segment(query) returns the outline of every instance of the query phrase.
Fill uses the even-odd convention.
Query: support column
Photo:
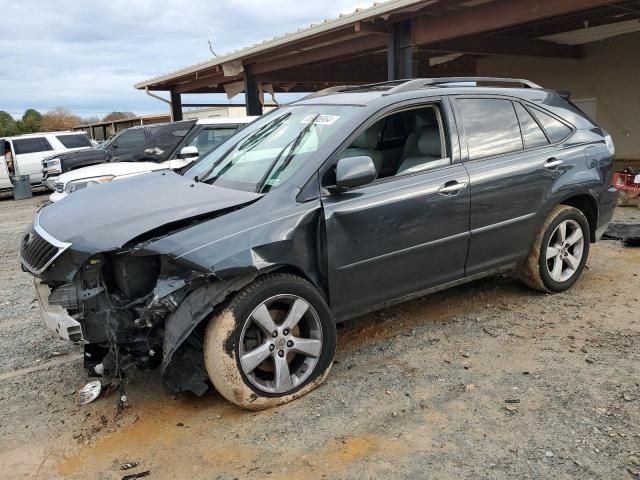
[[[412,31],[412,24],[411,20],[405,20],[394,24],[387,49],[388,80],[394,80],[414,78],[416,73],[413,58]]]
[[[253,65],[245,65],[244,68],[245,101],[246,105],[246,112],[248,116],[257,116],[262,115],[263,111],[259,96],[258,84],[253,73]]]
[[[173,122],[183,120],[182,109],[181,94],[172,89],[170,92],[171,108],[171,118]]]

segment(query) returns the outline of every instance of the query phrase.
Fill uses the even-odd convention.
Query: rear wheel
[[[328,307],[322,297],[310,283],[299,277],[287,274],[272,274],[259,279],[239,293],[221,313],[211,318],[207,327],[204,346],[205,364],[212,383],[219,393],[228,400],[244,408],[257,410],[285,403],[306,394],[320,384],[327,376],[334,357],[336,340],[335,323]]]
[[[588,257],[590,232],[588,221],[582,212],[574,207],[559,205],[552,210],[537,236],[530,254],[520,267],[519,271],[522,281],[530,287],[543,292],[561,292],[568,289],[576,282],[583,270]]]

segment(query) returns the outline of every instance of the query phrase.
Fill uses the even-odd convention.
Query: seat
[[[440,134],[438,127],[434,125],[431,126],[422,127],[418,136],[417,145],[418,155],[405,158],[401,163],[396,175],[400,175],[434,167],[438,165],[437,161],[447,162],[442,159],[442,148]]]
[[[359,156],[367,156],[371,157],[377,172],[379,176],[381,174],[383,162],[383,154],[377,149],[382,131],[383,123],[381,122],[376,122],[355,139],[351,145],[342,153],[341,158],[345,158]]]

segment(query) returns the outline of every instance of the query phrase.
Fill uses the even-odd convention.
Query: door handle
[[[455,181],[451,182],[446,183],[438,189],[438,193],[445,195],[452,195],[457,193],[461,190],[467,187],[467,182],[460,182]]]
[[[544,168],[550,169],[554,169],[563,163],[563,161],[555,158],[550,158],[543,164]]]

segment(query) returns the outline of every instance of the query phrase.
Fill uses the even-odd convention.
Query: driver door
[[[468,175],[462,163],[452,163],[452,148],[443,129],[452,130],[443,120],[443,104],[430,105],[438,111],[438,126],[443,134],[442,159],[424,157],[424,168],[413,168],[409,172],[380,177],[371,183],[342,193],[330,193],[325,188],[322,200],[326,233],[327,269],[331,308],[337,319],[347,318],[463,277],[469,241],[469,204]],[[401,164],[405,159],[399,158],[397,163]]]

